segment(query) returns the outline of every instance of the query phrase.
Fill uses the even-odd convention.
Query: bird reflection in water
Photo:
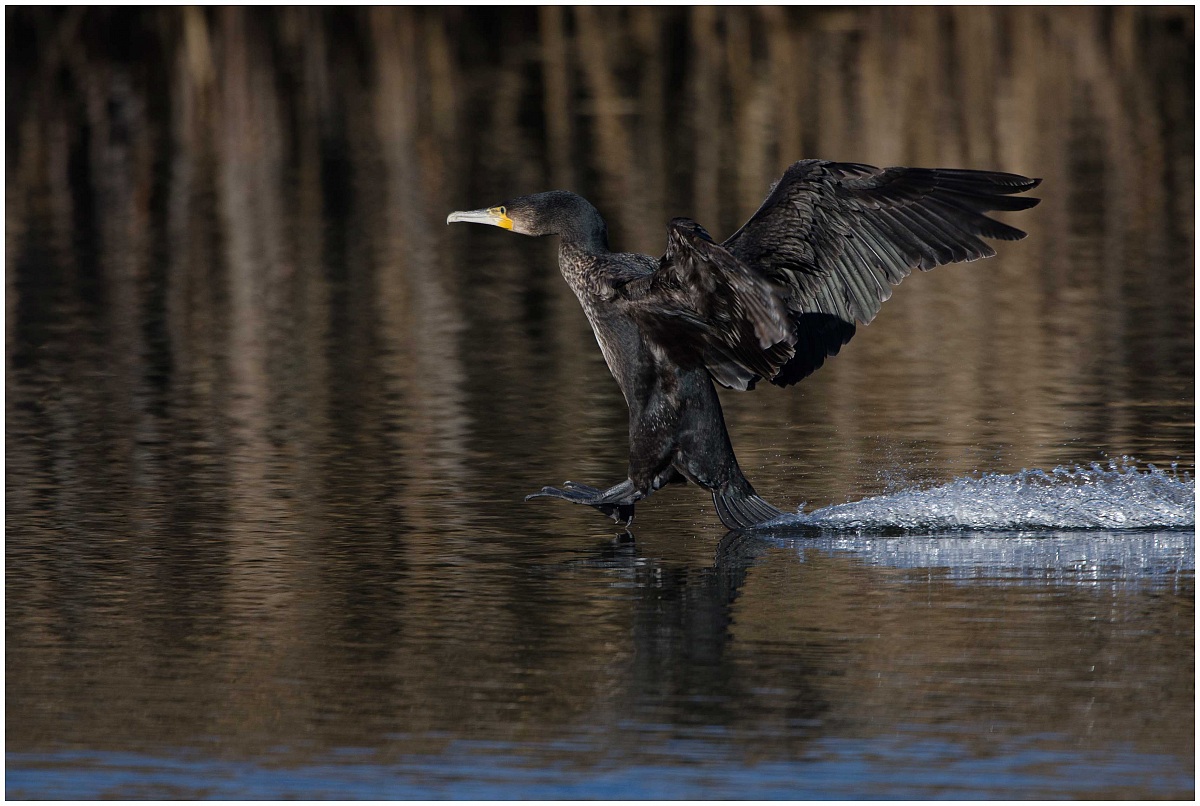
[[[747,675],[734,630],[736,606],[753,568],[782,545],[778,538],[741,530],[730,531],[719,541],[709,565],[682,564],[659,557],[642,547],[631,530],[596,544],[585,557],[565,563],[601,570],[619,579],[621,588],[633,598],[629,634],[635,648],[623,673],[632,696],[645,703],[671,702],[670,720],[703,725],[735,725],[745,719],[746,703],[758,701],[753,690],[762,683],[753,674]],[[818,727],[832,705],[819,689],[819,681],[826,673],[813,658],[792,657],[779,659],[787,669],[787,692],[778,692],[770,707],[778,714],[784,712],[799,737]],[[655,715],[642,713],[643,718],[653,723]]]

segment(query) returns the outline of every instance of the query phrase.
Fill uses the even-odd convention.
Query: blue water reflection
[[[258,763],[223,761],[187,755],[176,758],[108,753],[65,753],[48,757],[9,756],[8,761],[18,769],[7,780],[9,798],[66,799],[103,797],[193,799],[351,799],[355,800],[490,799],[556,800],[561,799],[934,799],[1116,797],[1135,789],[1156,797],[1185,797],[1195,787],[1192,775],[1169,756],[1144,755],[1121,746],[1099,751],[1061,751],[1061,737],[1033,737],[984,749],[915,734],[870,741],[828,740],[815,743],[802,757],[789,761],[729,762],[725,747],[700,740],[681,740],[646,750],[661,761],[635,764],[593,755],[589,746],[572,747],[565,743],[539,748],[458,742],[438,756],[405,755],[399,763],[372,763],[368,753],[345,753],[343,758],[296,768],[264,759]]]

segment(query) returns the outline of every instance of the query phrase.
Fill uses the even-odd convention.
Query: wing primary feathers
[[[987,193],[981,193],[956,189],[947,189],[937,195],[945,201],[956,201],[961,205],[979,213],[990,211],[1016,211],[1028,209],[1038,204],[1040,199],[1033,197],[1012,196]]]
[[[1032,178],[1010,173],[964,169],[933,169],[933,173],[946,182],[948,186],[969,187],[978,187],[991,193],[1010,194],[1028,191],[1040,185],[1041,178]]]

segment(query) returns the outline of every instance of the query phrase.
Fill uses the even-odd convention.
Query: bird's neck
[[[606,297],[606,290],[611,289],[611,284],[605,274],[604,268],[607,263],[606,256],[610,254],[605,243],[599,240],[568,239],[564,237],[560,240],[559,255],[559,268],[562,275],[579,299],[591,319],[591,299],[595,296]]]
[[[601,220],[596,226],[585,228],[573,229],[560,233],[560,254],[593,255],[607,254],[609,252],[606,226]]]
[[[606,225],[595,211],[591,216],[582,216],[570,226],[556,232],[560,236],[559,253],[559,266],[562,274],[581,301],[586,311],[590,310],[587,300],[604,284],[597,274],[598,267],[605,262],[603,258],[609,254]]]

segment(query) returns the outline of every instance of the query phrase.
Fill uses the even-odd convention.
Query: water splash
[[[1012,474],[989,474],[960,478],[942,486],[912,489],[781,517],[764,525],[770,528],[804,527],[843,532],[907,532],[1101,530],[1195,529],[1195,481],[1187,472],[1161,470],[1152,465],[1142,470],[1125,460],[1105,468],[1096,463],[1088,467],[1057,467],[1051,471],[1027,470]]]

